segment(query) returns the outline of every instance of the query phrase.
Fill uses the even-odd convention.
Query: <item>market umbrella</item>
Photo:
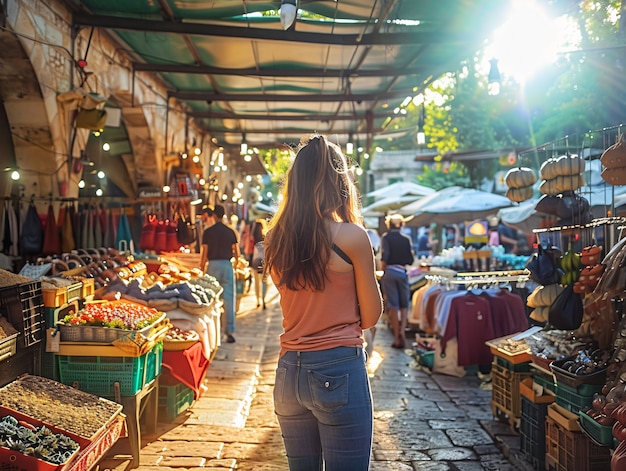
[[[525,233],[532,233],[533,229],[539,228],[554,224],[555,217],[536,211],[535,207],[539,199],[535,198],[504,208],[500,209],[497,213],[498,218],[504,223]]]
[[[412,202],[419,198],[419,196],[413,195],[407,195],[403,196],[389,196],[381,199],[367,206],[362,209],[362,215],[366,217],[369,216],[381,216],[390,211],[394,211],[410,202]]]
[[[498,209],[512,205],[511,201],[504,196],[475,189],[455,187],[440,191],[438,195],[430,195],[430,200],[422,204],[413,215],[415,217],[408,224],[412,226],[421,226],[433,223],[446,224],[458,223],[483,218],[496,213]]]
[[[434,189],[411,182],[399,181],[370,192],[365,195],[367,197],[384,198],[392,196],[402,196],[409,195],[424,196],[435,193]]]

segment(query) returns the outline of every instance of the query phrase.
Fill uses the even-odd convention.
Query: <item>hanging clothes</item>
[[[19,254],[19,225],[14,206],[10,201],[5,201],[5,224],[3,245],[5,253],[10,256],[17,257]]]
[[[64,211],[62,224],[61,229],[61,253],[68,253],[76,249],[76,245],[74,237],[74,231],[72,221],[72,212],[70,207],[66,206]]]
[[[61,250],[61,244],[59,232],[52,203],[49,203],[45,225],[42,253],[44,255],[51,255],[60,254]]]
[[[104,246],[110,248],[115,247],[115,238],[116,228],[114,216],[112,209],[106,209],[106,216],[107,220],[104,238],[103,243]]]
[[[101,211],[98,207],[93,209],[94,213],[94,243],[93,248],[97,248],[102,246],[103,236],[102,224],[101,217]]]
[[[120,250],[134,250],[134,244],[128,220],[126,214],[123,210],[119,219],[116,237],[116,247]]]

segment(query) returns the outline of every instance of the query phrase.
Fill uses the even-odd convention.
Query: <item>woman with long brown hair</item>
[[[373,252],[369,237],[361,223],[359,200],[347,160],[339,147],[320,135],[315,135],[302,142],[284,184],[282,201],[276,215],[271,221],[265,243],[265,269],[271,276],[280,294],[284,333],[280,337],[281,349],[274,390],[274,406],[280,425],[291,471],[319,470],[334,471],[367,470],[369,466],[373,432],[373,407],[361,332],[376,325],[382,311],[382,300],[375,274]]]

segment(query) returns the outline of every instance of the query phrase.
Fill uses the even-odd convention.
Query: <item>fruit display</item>
[[[565,286],[573,284],[578,280],[582,266],[581,263],[581,255],[573,250],[570,246],[560,259],[560,266],[563,272],[561,279],[561,284]]]
[[[175,326],[171,326],[167,332],[164,341],[167,342],[182,342],[197,341],[199,340],[199,336],[197,332],[192,330],[183,330],[180,328]]]
[[[63,324],[75,326],[98,326],[128,330],[140,330],[151,325],[162,318],[162,313],[153,308],[148,307],[141,304],[121,300],[119,301],[87,303],[84,308],[75,313],[69,314],[62,319]]]

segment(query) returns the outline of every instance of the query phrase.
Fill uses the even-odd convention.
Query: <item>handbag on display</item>
[[[559,282],[562,274],[558,261],[561,256],[560,250],[556,247],[543,248],[542,244],[539,244],[536,252],[531,256],[526,265],[526,267],[530,272],[529,278],[537,283],[545,286],[557,283]]]
[[[581,326],[584,310],[583,304],[581,296],[573,291],[573,284],[565,287],[564,289],[557,297],[550,307],[548,317],[548,322],[555,328],[561,330],[574,330]]]
[[[178,243],[182,245],[188,245],[194,242],[196,238],[195,235],[195,229],[193,225],[189,222],[183,213],[180,213],[177,221],[176,232]]]
[[[20,255],[38,255],[42,253],[43,243],[43,231],[42,224],[35,206],[32,202],[28,208],[22,228],[22,232],[20,238]]]

